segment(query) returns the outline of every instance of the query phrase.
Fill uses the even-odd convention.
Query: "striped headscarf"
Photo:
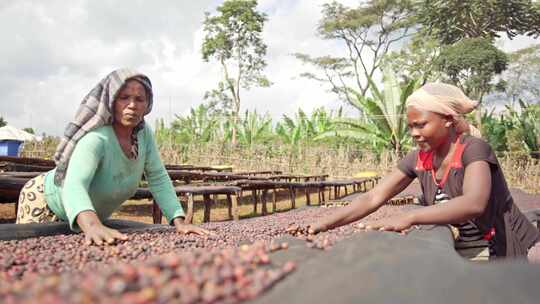
[[[427,83],[412,94],[406,99],[406,107],[415,107],[416,109],[453,116],[457,133],[467,133],[477,137],[481,137],[480,131],[465,120],[463,115],[472,111],[477,107],[478,102],[470,99],[457,87],[452,85],[440,83]]]
[[[117,93],[123,86],[127,80],[135,80],[141,83],[145,88],[148,101],[148,106],[145,115],[151,111],[153,103],[152,85],[148,77],[134,70],[124,68],[113,71],[98,83],[86,96],[82,101],[73,120],[67,126],[64,132],[64,135],[54,155],[54,159],[56,164],[56,173],[54,179],[55,185],[61,185],[65,177],[70,158],[77,143],[82,137],[90,131],[103,125],[112,124],[114,116],[114,103]],[[133,135],[135,138],[139,130],[144,127],[144,120],[134,129]]]

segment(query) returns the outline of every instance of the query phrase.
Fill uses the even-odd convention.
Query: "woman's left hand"
[[[379,220],[366,223],[359,223],[358,226],[361,229],[369,230],[390,231],[406,233],[410,229],[413,224],[413,222],[410,215],[406,214],[402,214],[404,215],[399,215]]]
[[[191,233],[203,236],[206,236],[214,234],[213,232],[191,224],[186,224],[182,218],[175,218],[173,221],[176,231],[182,234],[189,234]]]

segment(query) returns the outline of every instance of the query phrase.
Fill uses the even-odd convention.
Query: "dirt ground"
[[[118,219],[130,220],[147,223],[152,223],[152,206],[150,200],[129,200],[123,204],[119,210],[114,213],[111,218]],[[239,199],[239,212],[240,218],[246,218],[261,215],[262,206],[260,202],[257,207],[257,213],[254,213],[253,204],[251,201],[251,191],[246,191],[243,198]],[[211,208],[210,217],[210,221],[221,221],[229,219],[225,196],[219,196],[217,204]],[[0,205],[0,223],[14,223],[15,219],[15,203],[4,203]],[[277,191],[277,212],[286,211],[290,209],[291,205],[288,192],[284,191]],[[202,200],[202,196],[195,196],[194,207],[195,208],[193,221],[195,224],[202,223],[204,210]],[[306,205],[306,198],[303,191],[299,191],[296,201],[296,206],[299,207]],[[273,213],[270,193],[267,199],[267,209],[269,213]],[[310,199],[312,204],[317,202],[317,192],[310,192]],[[185,202],[182,202],[185,211],[187,209]],[[161,223],[166,223],[164,216]],[[348,191],[353,191],[350,187]]]

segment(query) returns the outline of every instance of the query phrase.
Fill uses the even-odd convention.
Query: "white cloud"
[[[136,68],[146,73],[151,79],[155,88],[156,104],[148,119],[152,123],[157,118],[171,119],[174,113],[183,114],[201,102],[205,91],[214,88],[223,75],[219,63],[202,61],[200,49],[203,38],[202,23],[205,11],[213,11],[222,1],[214,0],[188,1],[158,0],[154,1],[74,0],[70,1],[54,0],[42,1],[36,0],[4,1],[0,4],[0,107],[0,115],[11,124],[21,128],[30,126],[39,132],[60,135],[82,99],[99,80],[114,69],[127,66]],[[319,83],[299,77],[300,73],[309,69],[290,55],[296,51],[316,56],[329,54],[343,55],[343,47],[333,41],[322,40],[315,33],[320,18],[322,5],[328,0],[259,0],[259,9],[267,13],[269,18],[264,31],[264,39],[268,46],[266,75],[275,84],[269,88],[255,88],[243,94],[243,109],[256,109],[260,113],[268,112],[275,118],[296,112],[299,107],[308,112],[319,106],[337,108],[342,104]],[[516,40],[510,44],[503,42],[506,49],[531,42]],[[357,5],[359,0],[341,0],[346,5]]]

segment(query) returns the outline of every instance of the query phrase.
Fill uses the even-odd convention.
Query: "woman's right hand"
[[[90,246],[93,242],[97,245],[101,245],[105,243],[110,244],[114,243],[116,239],[117,240],[128,240],[127,236],[114,229],[109,228],[103,225],[99,219],[94,211],[87,210],[82,212],[78,214],[76,219],[77,223],[85,235],[85,243]]]
[[[316,234],[320,232],[324,232],[329,229],[328,228],[326,224],[321,221],[319,221],[319,222],[311,224],[308,225],[307,230],[309,234]]]

